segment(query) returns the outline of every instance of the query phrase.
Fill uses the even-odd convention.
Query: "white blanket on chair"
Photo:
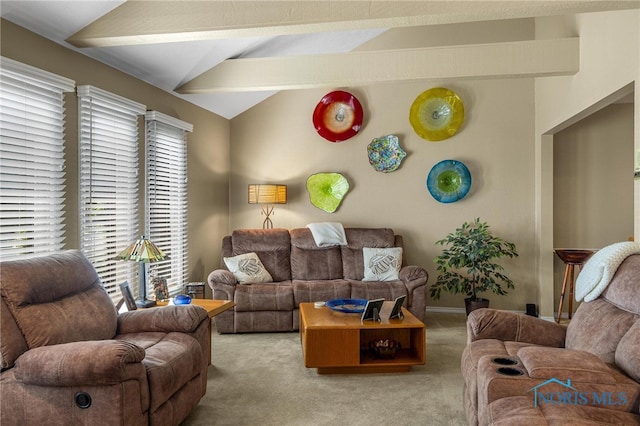
[[[311,223],[306,226],[311,230],[315,242],[318,247],[325,247],[341,245],[347,245],[346,235],[342,223],[324,222],[322,223]]]
[[[590,257],[578,275],[576,282],[575,300],[580,302],[583,298],[585,302],[593,301],[604,291],[613,277],[619,266],[627,257],[633,254],[640,253],[640,243],[632,242],[621,242],[610,245],[599,250]]]

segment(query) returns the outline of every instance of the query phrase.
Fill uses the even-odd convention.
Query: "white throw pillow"
[[[363,247],[364,267],[364,276],[363,281],[391,281],[399,279],[399,274],[402,264],[402,247],[384,248],[371,248]]]
[[[256,253],[252,252],[231,257],[224,257],[223,259],[227,267],[234,275],[240,284],[248,284],[274,281],[271,276],[262,263]]]

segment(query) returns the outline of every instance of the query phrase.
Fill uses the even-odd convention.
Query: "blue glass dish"
[[[179,294],[174,297],[174,305],[184,305],[191,304],[192,298],[189,296],[185,294]]]
[[[338,312],[347,313],[362,313],[365,308],[367,303],[367,299],[334,299],[326,302],[326,306],[331,309]]]
[[[452,203],[460,200],[466,196],[470,189],[472,181],[470,172],[464,163],[456,160],[443,160],[433,166],[427,177],[426,185],[433,198],[442,203]]]

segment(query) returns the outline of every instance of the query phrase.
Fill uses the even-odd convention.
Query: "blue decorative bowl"
[[[331,309],[338,312],[347,313],[362,313],[367,305],[367,299],[334,299],[326,302],[326,306]]]
[[[174,305],[184,305],[191,304],[192,298],[189,296],[185,294],[179,294],[174,297]]]
[[[443,160],[433,166],[427,177],[426,185],[433,198],[442,203],[452,203],[462,199],[467,195],[470,189],[472,180],[470,172],[463,162],[455,160]]]

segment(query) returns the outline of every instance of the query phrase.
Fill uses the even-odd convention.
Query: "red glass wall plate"
[[[329,93],[323,97],[316,107],[313,114],[313,121],[316,131],[324,138],[332,142],[341,142],[350,138],[357,134],[362,125],[363,119],[363,110],[361,105],[357,98],[348,92],[342,91],[335,91]]]

